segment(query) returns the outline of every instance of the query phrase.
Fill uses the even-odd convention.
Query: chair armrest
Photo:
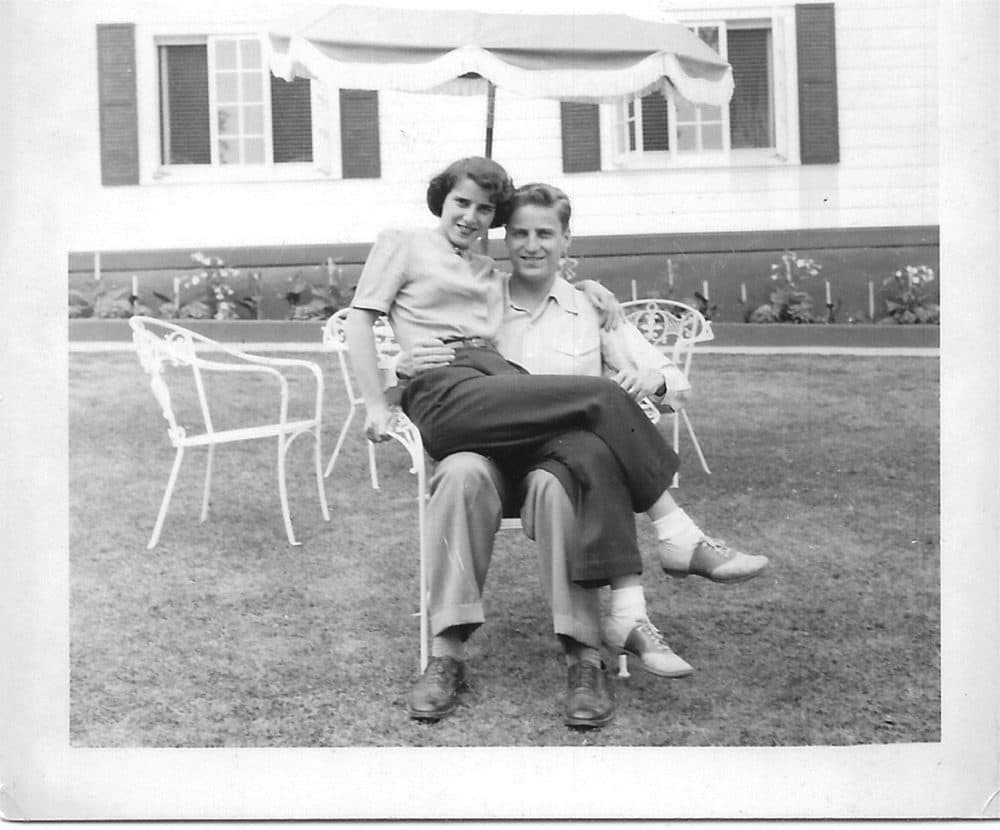
[[[229,373],[239,373],[246,374],[253,373],[269,375],[277,380],[280,388],[279,423],[283,424],[287,422],[287,415],[289,399],[288,379],[275,368],[252,363],[236,364],[207,360],[197,356],[194,361],[199,369]]]

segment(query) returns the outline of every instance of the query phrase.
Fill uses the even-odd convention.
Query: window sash
[[[158,41],[160,140],[160,164],[164,167],[209,167],[213,169],[259,169],[288,164],[312,164],[315,150],[312,84],[308,79],[298,79],[277,91],[265,64],[263,47],[258,36],[210,35],[187,39],[164,38]],[[287,113],[299,120],[298,131],[284,123],[275,130],[274,112],[276,105],[284,118]],[[201,50],[203,70],[198,67],[199,58],[179,50]]]
[[[642,107],[630,107],[634,98],[616,104],[614,137],[618,165],[635,166],[645,158],[651,162],[676,164],[684,160],[691,161],[729,158],[735,153],[777,150],[779,128],[777,123],[774,32],[775,20],[758,18],[753,19],[703,20],[688,23],[689,27],[701,36],[714,48],[712,34],[717,40],[718,51],[729,60],[730,36],[743,59],[742,65],[752,67],[754,88],[726,106],[694,105],[682,100],[673,89],[667,93],[667,146],[651,150],[644,147]]]

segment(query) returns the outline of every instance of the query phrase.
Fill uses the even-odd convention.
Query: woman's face
[[[446,237],[456,248],[467,249],[471,242],[489,229],[495,214],[495,207],[491,200],[491,194],[482,188],[471,179],[467,177],[457,183],[444,199],[439,226]]]
[[[506,242],[514,272],[519,277],[533,281],[544,281],[550,279],[557,273],[560,259],[568,249],[570,235],[568,230],[564,229],[556,208],[527,204],[514,211],[507,225]]]

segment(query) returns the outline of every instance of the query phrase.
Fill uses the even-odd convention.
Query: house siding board
[[[101,175],[101,184],[107,186],[134,185],[139,183],[137,108],[135,69],[135,26],[131,24],[98,24],[96,28],[98,63],[98,87]]]

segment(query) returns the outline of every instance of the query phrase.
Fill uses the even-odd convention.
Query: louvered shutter
[[[307,163],[313,161],[312,99],[311,84],[309,78],[296,78],[289,83],[272,74],[270,75],[272,124],[273,159],[275,163]]]
[[[582,172],[601,170],[601,155],[598,105],[572,102],[560,102],[563,172]]]
[[[135,67],[135,24],[98,24],[97,31],[99,115],[100,127],[101,180],[103,185],[134,185],[139,183],[138,136]]]
[[[210,120],[207,47],[203,45],[172,45],[160,47],[161,132],[161,160],[163,164],[211,164]]]
[[[839,161],[838,113],[836,69],[835,22],[834,4],[830,3],[818,4],[800,4],[796,6],[796,28],[798,63],[800,149],[801,163],[806,164],[835,163]]]
[[[658,92],[654,92],[641,98],[642,124],[642,147],[644,151],[665,151],[669,149],[669,138],[667,102],[663,95]]]
[[[730,29],[728,33],[727,58],[732,68],[735,86],[730,105],[730,135],[732,148],[768,148],[774,146],[773,112],[771,107],[770,48],[770,29]]]
[[[378,178],[380,174],[380,154],[377,91],[341,89],[339,98],[342,165],[342,178]]]

